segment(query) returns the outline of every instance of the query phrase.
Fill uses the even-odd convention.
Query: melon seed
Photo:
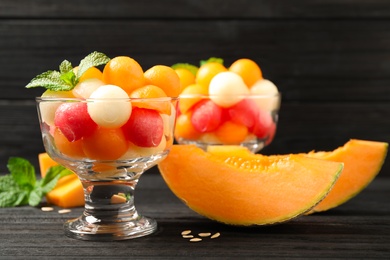
[[[184,235],[181,237],[186,238],[193,238],[195,236],[191,235]]]
[[[62,209],[57,211],[59,212],[57,213],[62,214],[69,213],[72,211],[69,209]]]
[[[46,212],[51,211],[55,210],[54,209],[53,207],[41,207],[41,210]]]
[[[193,242],[199,242],[203,240],[200,238],[193,238],[188,241]]]
[[[211,235],[211,233],[199,233],[198,235],[201,237],[207,237]]]
[[[182,231],[181,235],[187,235],[191,233],[191,230],[184,230],[186,231]]]
[[[209,238],[213,239],[216,238],[220,236],[220,233],[218,232],[216,233]]]

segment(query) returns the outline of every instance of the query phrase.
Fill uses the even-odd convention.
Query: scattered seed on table
[[[210,237],[212,239],[216,238],[220,236],[220,233],[218,232],[214,234]]]
[[[181,237],[186,238],[193,238],[195,236],[191,235],[184,235]]]
[[[211,233],[199,233],[198,235],[201,237],[207,237],[211,235]]]
[[[200,238],[193,238],[188,241],[193,242],[199,242],[203,240]]]
[[[60,214],[64,214],[69,213],[72,211],[69,209],[60,209],[62,210],[58,210],[59,215]]]
[[[191,230],[184,230],[186,231],[182,231],[181,235],[187,235],[191,233]]]
[[[41,210],[47,212],[52,211],[55,209],[52,207],[41,207]]]

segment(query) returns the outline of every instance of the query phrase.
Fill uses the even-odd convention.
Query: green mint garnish
[[[177,63],[171,66],[173,69],[182,68],[189,70],[192,74],[196,76],[197,70],[198,72],[198,67],[194,65],[187,63]]]
[[[26,88],[41,87],[54,91],[69,91],[73,89],[78,83],[80,78],[89,68],[98,66],[103,65],[110,61],[110,58],[104,54],[99,52],[93,52],[80,61],[78,68],[77,75],[74,73],[72,64],[69,61],[65,60],[61,63],[59,67],[59,71],[48,71],[41,74],[32,79],[29,84],[26,85]]]
[[[210,59],[205,60],[201,60],[200,62],[200,66],[201,66],[207,63],[215,62],[219,63],[223,65],[224,64],[224,60],[221,58],[213,57],[208,58]]]
[[[80,62],[76,78],[77,78],[77,81],[90,67],[94,67],[98,66],[103,65],[110,61],[110,57],[109,59],[105,54],[97,52],[93,52],[80,61]]]
[[[7,166],[10,172],[9,174],[0,176],[0,207],[9,207],[25,205],[37,206],[45,195],[54,188],[60,178],[67,175],[72,174],[72,172],[64,167],[59,165],[51,167],[43,178],[39,180],[36,179],[35,170],[30,162],[20,157],[11,157],[8,162]]]

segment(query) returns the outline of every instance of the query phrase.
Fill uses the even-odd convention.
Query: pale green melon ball
[[[222,107],[229,107],[237,103],[242,100],[245,96],[249,94],[249,90],[241,77],[237,74],[233,72],[228,71],[226,72],[222,72],[213,77],[210,83],[209,88],[209,92],[210,98],[213,102]]]
[[[121,88],[117,86],[113,85],[104,85],[95,90],[91,95],[89,99],[87,99],[88,103],[88,112],[94,122],[103,127],[110,128],[116,128],[120,127],[126,123],[130,117],[132,110],[132,106],[128,94]]]

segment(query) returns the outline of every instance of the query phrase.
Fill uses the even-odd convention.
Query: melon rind
[[[174,145],[166,158],[158,166],[162,176],[172,192],[194,211],[206,217],[226,224],[243,226],[276,224],[290,220],[299,216],[310,210],[325,197],[336,181],[343,168],[344,164],[311,158],[301,155],[269,156],[253,155],[260,160],[258,170],[253,171],[225,163],[220,157],[207,153],[193,145]]]
[[[344,162],[344,169],[336,184],[323,201],[320,202],[310,213],[327,211],[328,210],[340,206],[353,198],[365,189],[379,173],[387,155],[388,147],[388,143],[384,142],[372,141],[365,140],[351,139],[347,143],[331,152],[311,152],[307,154],[310,157],[339,162]]]

